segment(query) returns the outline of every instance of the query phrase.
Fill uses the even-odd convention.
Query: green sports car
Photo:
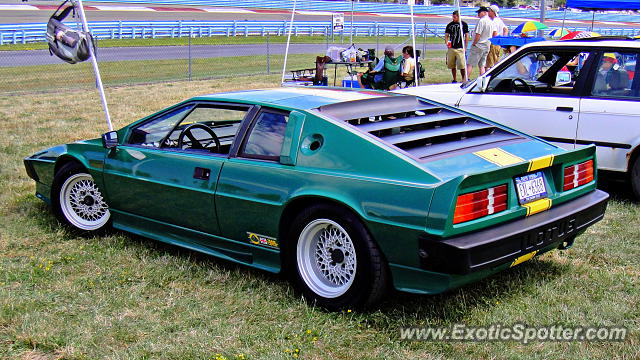
[[[285,273],[300,292],[313,303],[332,310],[374,305],[391,288],[414,293],[435,294],[468,283],[518,264],[546,251],[571,247],[576,236],[603,217],[609,195],[596,189],[595,146],[569,151],[466,112],[415,96],[366,91],[309,87],[231,92],[192,98],[95,139],[48,148],[25,159],[26,172],[36,183],[36,196],[50,204],[60,220],[80,232],[91,233],[111,227],[276,273]]]

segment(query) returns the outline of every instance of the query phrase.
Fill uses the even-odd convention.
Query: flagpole
[[[350,44],[353,44],[353,29],[354,11],[354,4],[355,0],[351,0],[351,14],[350,33]]]
[[[290,39],[292,31],[293,24],[296,8],[297,0],[294,0],[292,14],[291,12],[291,16],[289,28],[287,39],[286,49],[285,54],[283,68],[282,73],[281,84],[285,83],[284,82],[286,67],[290,43]]]
[[[411,18],[411,35],[412,39],[413,55],[415,63],[414,68],[414,87],[417,87],[419,79],[418,74],[418,60],[416,48],[415,37],[415,32],[414,13],[413,8],[415,1],[416,0],[410,0],[409,2]]]
[[[459,22],[459,28],[461,37],[462,49],[462,55],[463,65],[464,71],[463,82],[466,82],[468,79],[467,67],[466,56],[466,49],[465,36],[463,27],[462,22],[462,17],[460,5],[460,1],[459,0],[455,0],[456,5],[457,3],[457,7]]]
[[[96,78],[96,85],[99,91],[100,96],[105,116],[109,131],[113,131],[113,128],[108,108],[108,106],[100,73],[95,55],[93,44],[89,44],[88,48],[89,50],[91,62],[93,66],[94,71]],[[80,17],[84,33],[89,33],[89,30],[84,11],[82,0],[72,0],[76,3],[74,5],[78,8],[78,12]]]

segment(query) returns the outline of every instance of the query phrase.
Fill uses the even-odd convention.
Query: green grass
[[[157,46],[169,46],[188,45],[189,41],[188,37],[176,38],[167,38],[125,39],[99,40],[98,47],[134,47]],[[210,37],[197,37],[191,39],[191,45],[222,45],[263,44],[267,42],[266,37],[260,36],[232,36],[228,37],[224,36],[214,36]],[[291,43],[311,43],[324,44],[328,41],[333,44],[343,44],[348,45],[350,37],[347,35],[343,36],[335,35],[332,40],[322,35],[317,36],[291,36]],[[411,40],[406,37],[395,37],[391,36],[383,37],[357,36],[353,38],[356,44],[374,44],[379,41],[383,49],[385,44],[399,44]],[[0,51],[33,50],[37,50],[48,49],[47,42],[39,42],[37,43],[15,44],[5,44],[0,46]],[[274,43],[286,43],[288,37],[284,36],[269,36],[269,42]],[[428,37],[426,43],[442,43],[442,40],[436,37]],[[416,38],[417,47],[424,42],[424,38]]]
[[[19,67],[0,67],[0,93],[26,93],[36,91],[58,90],[62,88],[93,88],[95,82],[91,62],[85,62],[72,65],[64,63],[49,65],[40,65]],[[120,85],[187,80],[189,65],[186,59],[180,60],[151,60],[108,62],[99,62],[102,80],[105,85]],[[236,82],[239,78],[248,76],[261,78],[267,75],[267,56],[238,56],[234,57],[193,59],[191,65],[191,79],[221,79],[221,81]],[[423,61],[431,82],[447,81],[444,65],[444,51],[430,51]],[[292,54],[288,57],[287,70],[315,67],[315,56],[319,54]],[[340,85],[342,79],[346,74],[346,67],[339,67],[338,72],[334,72],[334,66],[328,65],[326,74],[329,78],[329,83],[333,84],[334,73],[337,77],[336,85]],[[271,55],[270,60],[270,74],[281,74],[284,55]],[[360,71],[367,70],[360,67]]]
[[[49,209],[34,196],[34,183],[25,174],[21,159],[44,147],[97,136],[106,129],[96,91],[59,91],[55,93],[24,93],[20,95],[0,95],[0,291],[0,358],[13,359],[331,359],[613,359],[636,359],[640,357],[639,321],[640,317],[640,205],[627,200],[625,193],[612,186],[618,197],[611,201],[605,219],[580,236],[569,252],[554,251],[485,280],[435,297],[391,293],[379,308],[366,312],[329,313],[307,305],[280,277],[119,232],[89,238],[77,237],[57,222]],[[514,342],[409,342],[399,340],[399,326],[446,326],[458,323],[473,326],[522,323],[531,325],[596,326],[626,326],[632,331],[625,342],[540,342],[524,345]],[[107,87],[107,96],[116,128],[148,114],[193,95],[228,90],[277,86],[280,74],[222,79],[160,83],[148,85]],[[449,81],[449,74],[443,67],[442,53],[426,60],[429,82]]]

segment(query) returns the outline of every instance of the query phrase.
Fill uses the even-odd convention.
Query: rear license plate
[[[543,173],[539,170],[538,172],[532,173],[518,177],[515,177],[515,182],[520,205],[523,204],[547,197],[547,192]]]

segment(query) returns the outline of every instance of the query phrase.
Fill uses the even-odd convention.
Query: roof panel
[[[373,91],[344,89],[340,88],[322,88],[309,86],[311,87],[288,87],[260,90],[251,90],[221,93],[206,95],[198,97],[199,99],[226,100],[275,105],[284,106],[293,108],[306,110],[340,102],[378,98],[394,97],[398,94],[393,94]]]

